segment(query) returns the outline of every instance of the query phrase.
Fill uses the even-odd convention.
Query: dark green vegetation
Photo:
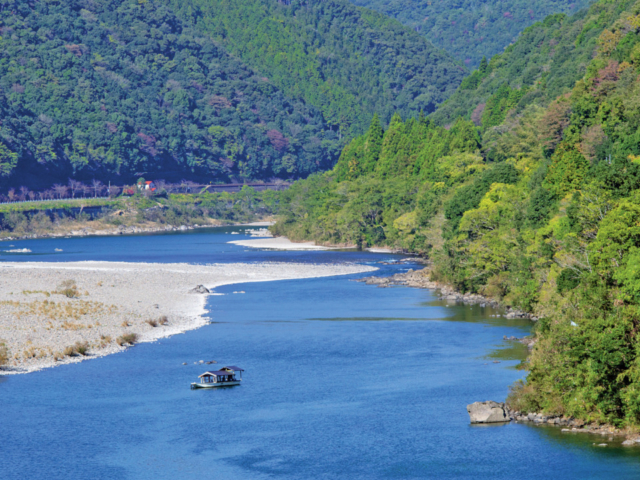
[[[354,4],[373,9],[396,19],[423,35],[435,45],[447,51],[470,66],[477,67],[483,56],[489,57],[502,52],[504,48],[511,44],[525,28],[551,14],[564,13],[571,14],[590,4],[589,0],[572,1],[568,0],[511,0],[507,1],[493,0],[488,1],[470,0],[459,1],[449,0],[432,1],[428,0],[351,0]]]
[[[488,62],[482,61],[478,69],[465,79],[457,91],[438,111],[432,118],[439,124],[446,125],[460,116],[471,119],[484,130],[500,124],[506,119],[506,113],[514,107],[518,114],[528,105],[535,104],[544,106],[561,95],[570,91],[576,82],[586,74],[599,38],[603,31],[613,25],[622,13],[634,3],[630,0],[619,0],[614,2],[599,2],[571,17],[560,14],[552,15],[524,30],[517,42],[506,49],[504,53],[495,56]]]
[[[464,69],[453,61],[452,57],[437,49],[422,37],[398,22],[375,12],[354,7],[346,0],[290,0],[286,1],[264,0],[166,0],[184,20],[196,26],[200,32],[209,34],[232,52],[264,75],[287,95],[301,99],[321,110],[329,126],[342,135],[362,134],[374,112],[378,112],[386,123],[395,111],[403,115],[416,115],[422,110],[429,113],[452,93],[462,80]]]
[[[0,186],[40,188],[69,178],[112,180],[120,184],[131,180],[136,173],[173,180],[185,177],[221,181],[246,178],[298,178],[333,166],[348,134],[364,132],[361,122],[376,108],[406,112],[430,111],[457,87],[465,70],[414,32],[378,14],[363,12],[347,2],[320,2],[318,7],[302,9],[273,2],[175,2],[176,13],[169,0],[31,0],[0,0]]]
[[[81,178],[110,178],[121,175],[127,178],[137,172],[147,172],[168,177],[190,173],[211,178],[289,176],[303,175],[329,165],[339,144],[337,136],[326,129],[320,112],[297,101],[290,101],[275,87],[219,48],[209,39],[185,28],[169,9],[157,1],[137,2],[110,0],[91,2],[72,0],[67,2],[49,1],[24,2],[4,1],[0,4],[0,117],[0,173],[12,184],[27,185],[35,183],[30,174],[70,176]]]
[[[249,187],[244,187],[241,191],[234,193],[219,193],[205,192],[197,194],[166,194],[162,192],[157,196],[147,197],[137,194],[131,197],[119,197],[115,199],[67,199],[60,201],[50,201],[6,204],[0,207],[0,237],[17,237],[37,235],[46,235],[84,229],[89,233],[98,230],[113,230],[119,227],[138,226],[152,228],[163,228],[167,226],[216,225],[231,223],[254,221],[277,213],[280,201],[278,192],[269,190],[258,192]]]
[[[552,17],[532,28],[508,52],[468,78],[479,78],[478,88],[463,84],[452,100],[466,98],[469,106],[494,80],[531,72],[530,90],[519,96],[517,83],[494,89],[477,129],[469,119],[457,118],[448,131],[427,119],[394,119],[384,132],[375,118],[368,133],[348,144],[334,170],[297,183],[283,195],[289,197],[276,230],[297,239],[308,238],[335,243],[390,245],[426,255],[432,260],[431,278],[454,285],[461,291],[479,292],[540,317],[535,328],[537,343],[526,365],[530,372],[526,383],[515,385],[509,399],[513,407],[526,411],[541,411],[623,426],[640,427],[640,164],[640,6],[603,0],[575,18]],[[562,58],[542,52],[565,48]]]

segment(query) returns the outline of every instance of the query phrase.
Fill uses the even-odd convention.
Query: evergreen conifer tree
[[[452,153],[453,151],[473,153],[480,149],[480,140],[476,128],[472,122],[461,118],[459,118],[450,130],[450,142],[449,149]]]
[[[389,123],[389,127],[391,127],[398,123],[403,123],[403,122],[402,118],[399,113],[396,112],[392,117]]]
[[[478,70],[480,73],[480,74],[484,76],[488,71],[488,62],[486,58],[486,56],[483,56],[481,60],[479,65]]]
[[[364,174],[373,172],[378,161],[383,143],[384,131],[380,123],[378,115],[374,113],[367,136],[367,139],[365,145],[365,153],[364,164],[362,170]]]

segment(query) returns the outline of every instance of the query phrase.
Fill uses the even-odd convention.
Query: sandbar
[[[313,242],[293,242],[285,237],[275,237],[271,238],[266,238],[231,241],[227,243],[253,248],[280,250],[330,250],[340,248],[338,247],[329,247],[317,245]]]
[[[118,337],[130,333],[139,334],[139,342],[149,342],[200,327],[217,319],[216,312],[211,312],[210,318],[204,318],[207,294],[189,293],[196,285],[203,285],[210,290],[227,284],[345,275],[374,271],[375,267],[353,264],[305,264],[301,263],[219,264],[208,265],[110,262],[89,261],[52,263],[36,262],[0,262],[0,343],[4,342],[9,350],[9,362],[0,369],[0,374],[26,373],[57,365],[85,360],[124,350],[116,341]],[[88,355],[64,356],[63,351],[77,342],[87,342],[89,346]],[[62,283],[77,285],[77,294],[71,298],[62,293]],[[168,324],[152,326],[165,316]]]

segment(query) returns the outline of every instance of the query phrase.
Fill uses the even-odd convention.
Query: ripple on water
[[[0,381],[0,469],[3,478],[55,479],[70,478],[149,479],[207,478],[242,479],[283,478],[368,479],[411,478],[528,479],[637,478],[640,461],[636,449],[594,447],[592,437],[562,434],[558,428],[512,424],[480,428],[470,426],[465,406],[475,400],[504,400],[508,385],[525,374],[512,368],[519,363],[519,346],[503,341],[503,337],[527,335],[529,321],[503,319],[488,307],[443,304],[427,291],[407,288],[381,289],[335,277],[309,280],[260,283],[222,287],[221,294],[241,289],[247,294],[209,297],[212,325],[151,344],[142,344],[121,354]],[[277,261],[316,262],[368,262],[395,257],[361,252],[259,252],[228,245],[227,229],[173,235],[45,240],[12,243],[35,253],[52,252],[43,261],[99,260],[153,262],[232,262]],[[191,391],[189,385],[205,367],[192,364],[203,358],[246,368],[243,386],[223,390]],[[381,265],[381,274],[393,274],[399,266]]]

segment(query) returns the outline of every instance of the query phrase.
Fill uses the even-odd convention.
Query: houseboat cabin
[[[244,370],[235,366],[228,366],[216,371],[206,372],[199,376],[200,381],[199,383],[195,382],[191,384],[191,389],[204,388],[212,388],[224,386],[230,386],[239,385],[242,380],[242,373]]]

